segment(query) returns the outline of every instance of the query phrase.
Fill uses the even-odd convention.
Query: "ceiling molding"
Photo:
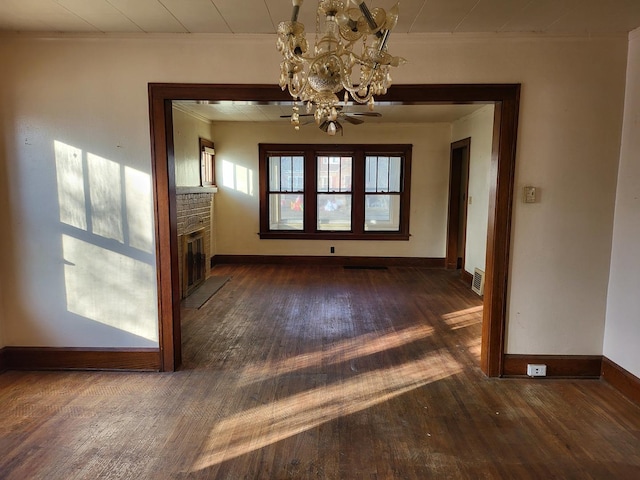
[[[219,41],[245,43],[264,42],[271,42],[275,45],[276,34],[263,34],[201,33],[139,33],[135,32],[127,33],[71,32],[47,32],[43,31],[25,32],[14,32],[0,30],[0,38],[70,39],[141,40],[159,39],[176,41],[181,40],[188,42],[204,42]],[[579,33],[493,32],[479,32],[475,33],[463,32],[444,32],[399,34],[393,33],[394,43],[422,43],[426,40],[430,41],[459,39],[463,40],[486,39],[520,39],[527,40],[570,39],[627,38],[640,34],[640,26],[629,33],[625,32]],[[313,43],[314,35],[308,35],[308,42]]]
[[[210,125],[212,124],[212,120],[209,119],[188,108],[187,106],[172,101],[172,109],[179,111],[194,118],[195,119]]]

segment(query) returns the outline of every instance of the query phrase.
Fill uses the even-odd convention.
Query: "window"
[[[260,238],[409,240],[409,216],[411,145],[294,145],[260,144]]]
[[[304,229],[304,157],[300,155],[284,155],[274,154],[268,157],[268,178],[269,190],[268,194],[269,212],[269,229],[275,231],[281,230],[300,231]]]
[[[316,205],[317,210],[316,217],[316,231],[339,231],[350,232],[352,219],[352,170],[353,158],[349,156],[334,156],[316,155],[317,170]]]
[[[200,146],[200,182],[201,186],[210,186],[215,185],[215,155],[214,144],[208,140],[200,138],[199,140]]]

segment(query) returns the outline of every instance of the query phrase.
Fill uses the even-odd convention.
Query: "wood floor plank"
[[[407,267],[367,270],[318,265],[218,265],[213,273],[231,278],[202,308],[182,310],[183,369],[174,373],[80,372],[5,372],[0,378],[0,479],[285,479],[370,480],[403,479],[640,479],[640,409],[601,380],[543,380],[486,378],[479,369],[482,302],[452,271]]]

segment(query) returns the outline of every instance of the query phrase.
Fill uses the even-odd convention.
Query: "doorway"
[[[449,200],[447,231],[447,246],[445,264],[447,269],[462,270],[461,276],[464,272],[466,238],[467,212],[468,185],[469,181],[469,163],[471,138],[467,138],[451,144],[450,155]]]
[[[520,84],[493,84],[469,85],[458,84],[454,85],[395,85],[378,101],[409,105],[459,103],[476,103],[495,104],[488,224],[480,367],[487,376],[501,376],[503,365],[506,303],[515,158],[520,88]],[[155,220],[159,315],[160,361],[161,371],[173,371],[179,367],[181,360],[180,300],[177,245],[172,111],[170,106],[173,100],[238,101],[254,103],[290,102],[291,98],[276,85],[153,84],[149,85],[150,119]]]

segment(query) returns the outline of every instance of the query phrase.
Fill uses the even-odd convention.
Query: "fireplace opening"
[[[199,230],[183,236],[184,245],[183,250],[184,253],[183,298],[185,298],[191,293],[205,280],[206,272],[206,258],[204,246],[204,229]]]

